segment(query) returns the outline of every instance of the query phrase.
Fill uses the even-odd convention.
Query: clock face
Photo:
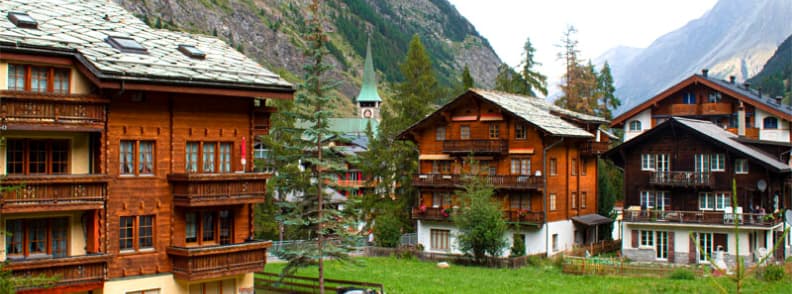
[[[372,111],[369,109],[367,109],[363,111],[363,116],[367,118],[373,117],[372,116]]]

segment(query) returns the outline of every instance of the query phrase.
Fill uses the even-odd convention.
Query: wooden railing
[[[664,186],[678,186],[682,187],[711,186],[713,182],[711,172],[681,171],[666,171],[664,172],[652,172],[649,181],[650,184]]]
[[[174,205],[179,206],[206,206],[227,205],[251,203],[261,203],[265,201],[266,185],[266,181],[271,175],[267,173],[229,173],[207,174],[191,174],[171,174],[167,177],[173,186]]]
[[[508,151],[508,142],[505,140],[494,139],[496,140],[447,140],[443,141],[443,153],[460,153],[464,154],[475,153],[479,154],[486,153],[503,154]]]
[[[759,140],[759,129],[757,128],[746,128],[745,131],[745,136],[746,138],[755,139]],[[728,128],[727,131],[739,135],[739,133],[738,128]]]
[[[691,115],[697,115],[698,113],[698,104],[672,104],[671,107],[671,114],[674,115],[678,116]]]
[[[599,142],[589,141],[587,142],[586,142],[580,146],[580,152],[584,155],[599,155],[604,153],[609,149],[609,145],[608,142]]]
[[[732,114],[732,103],[703,103],[701,106],[701,115],[728,115]]]
[[[524,223],[539,224],[544,223],[544,216],[543,212],[539,211],[515,210],[506,210],[502,212],[507,222],[518,223]]]
[[[564,256],[572,256],[585,257],[587,253],[592,256],[599,255],[603,253],[607,253],[617,251],[621,249],[622,241],[619,239],[615,240],[604,240],[588,244],[575,244],[572,249],[566,251]]]
[[[732,213],[731,210],[725,211],[675,211],[648,210],[644,211],[624,211],[624,222],[673,223],[701,224],[718,225],[731,225],[737,222],[745,226],[752,226],[771,227],[780,224],[783,219],[781,215],[749,213]]]
[[[94,283],[101,283],[105,280],[107,266],[108,256],[103,254],[96,255],[76,256],[70,257],[23,260],[17,260],[9,259],[7,266],[3,269],[12,271],[12,275],[20,277],[37,277],[42,275],[48,277],[58,277],[55,286],[61,286]],[[18,289],[16,290],[24,290],[25,288]]]
[[[412,210],[412,219],[433,220],[445,220],[450,221],[455,209],[451,208],[431,207],[414,207]],[[505,210],[502,212],[505,220],[512,223],[523,223],[540,224],[544,222],[544,216],[543,212],[519,210]]]
[[[80,124],[98,126],[103,126],[106,116],[106,104],[110,102],[96,97],[86,96],[52,95],[53,94],[12,91],[0,91],[1,100],[0,107],[0,117],[7,122],[12,124],[17,122],[26,123]]]
[[[59,175],[21,176],[11,175],[2,180],[4,190],[0,199],[0,212],[6,213],[13,212],[19,213],[26,212],[74,210],[102,209],[107,196],[107,184],[110,178],[105,175]]]
[[[266,250],[272,245],[272,241],[252,241],[239,244],[204,247],[168,247],[167,251],[173,262],[173,274],[176,279],[191,281],[223,277],[258,271],[263,270],[266,260]]]
[[[481,175],[480,177],[488,184],[492,185],[496,188],[515,189],[538,189],[542,187],[543,181],[543,176],[500,175]],[[466,175],[452,174],[422,174],[417,176],[413,180],[413,185],[417,187],[454,187],[461,188],[468,180]]]
[[[627,262],[623,259],[607,258],[589,258],[569,256],[564,256],[562,271],[567,274],[590,275],[612,275],[636,277],[667,277],[674,271],[680,268],[684,268],[693,272],[695,276],[699,277],[704,275],[704,271],[703,267],[691,267],[679,265],[672,263],[633,263]]]

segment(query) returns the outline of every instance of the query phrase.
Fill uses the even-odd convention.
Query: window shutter
[[[674,231],[670,231],[666,234],[668,234],[667,244],[668,252],[668,262],[670,263],[674,263],[675,261],[674,236]]]
[[[639,234],[638,230],[632,230],[631,233],[631,242],[632,248],[638,248]]]
[[[696,239],[694,238],[689,238],[689,263],[693,264],[697,263],[697,252]]]

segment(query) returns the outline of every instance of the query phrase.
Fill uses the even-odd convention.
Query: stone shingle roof
[[[132,80],[152,80],[162,82],[202,81],[226,85],[286,90],[292,90],[292,85],[234,49],[224,42],[214,37],[152,28],[112,1],[98,0],[2,0],[0,4],[0,48],[7,50],[40,50],[74,52],[82,58],[88,68],[101,78]],[[148,50],[146,54],[121,52],[106,42],[108,36],[133,38]],[[7,18],[8,12],[25,12],[38,21],[38,29],[18,28]],[[178,51],[178,45],[194,45],[206,54],[205,60],[191,58]]]
[[[760,96],[758,91],[754,89],[746,88],[745,85],[741,85],[724,80],[709,76],[705,76],[698,74],[696,75],[698,76],[737,93],[747,98],[751,99],[768,107],[776,109],[788,115],[792,115],[792,106],[780,104],[776,101],[775,97],[771,97],[765,93]]]

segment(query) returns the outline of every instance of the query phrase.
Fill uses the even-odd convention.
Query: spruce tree
[[[466,90],[472,88],[473,88],[475,83],[473,78],[470,73],[469,69],[467,65],[465,65],[462,75],[462,84],[464,89]]]
[[[483,180],[478,174],[473,174],[474,168],[466,176],[467,181],[463,191],[458,192],[461,208],[453,217],[454,223],[460,230],[458,237],[460,250],[465,253],[473,256],[475,262],[482,265],[491,258],[500,256],[508,245],[504,237],[508,226],[502,216],[502,209],[498,202],[492,198],[494,194],[494,187]],[[476,166],[479,164],[471,159],[469,166]]]
[[[597,77],[598,110],[596,114],[609,120],[613,118],[613,111],[621,105],[621,101],[615,95],[615,87],[609,64],[606,60]]]
[[[542,65],[534,60],[535,55],[535,51],[529,38],[527,38],[523,48],[523,58],[521,64],[521,72],[520,72],[522,79],[525,84],[524,86],[526,94],[532,96],[536,96],[536,91],[546,96],[547,94],[547,86],[546,77],[534,69],[535,66]]]

